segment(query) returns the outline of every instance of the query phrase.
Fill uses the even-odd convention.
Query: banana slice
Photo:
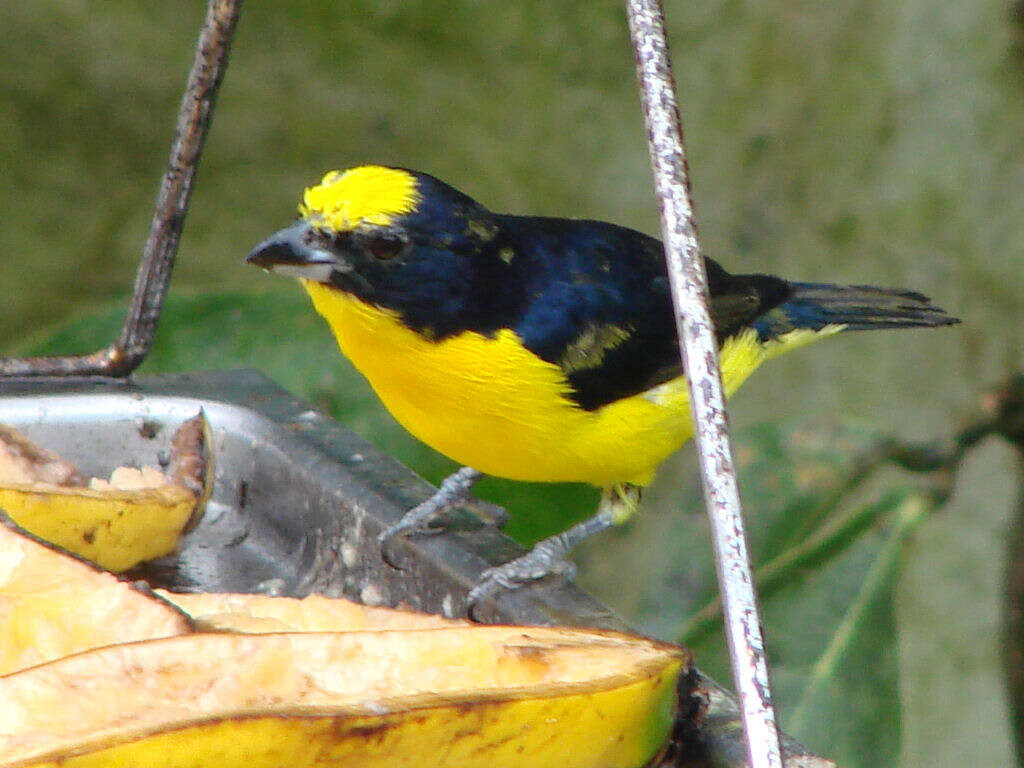
[[[190,621],[184,613],[161,600],[156,599],[90,564],[67,555],[4,524],[0,524],[0,676],[65,656],[105,645],[182,634],[191,631]]]
[[[12,768],[128,766],[175,768],[183,765],[234,768],[341,766],[368,768],[402,765],[478,768],[638,768],[657,754],[666,740],[674,717],[676,679],[690,659],[681,648],[620,634],[572,629],[477,626],[378,632],[245,634],[196,634],[97,649],[0,678],[0,765]]]
[[[205,420],[202,413],[181,425],[171,442],[171,472],[167,475],[152,467],[114,469],[109,479],[94,478],[87,480],[74,466],[49,451],[32,444],[27,438],[9,427],[0,427],[0,508],[27,531],[114,572],[126,570],[143,561],[173,553],[181,535],[200,514],[211,486]]]

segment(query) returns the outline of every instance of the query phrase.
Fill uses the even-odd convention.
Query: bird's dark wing
[[[548,361],[559,365],[573,389],[573,399],[587,411],[642,392],[682,374],[666,268],[660,241],[634,231],[600,222],[508,217],[505,228],[523,236],[515,237],[519,253],[532,248],[530,274],[537,276],[527,305],[514,329],[529,350]],[[760,316],[786,299],[787,282],[762,276],[732,276],[711,260],[706,260],[712,297],[712,314],[720,341],[748,326]]]

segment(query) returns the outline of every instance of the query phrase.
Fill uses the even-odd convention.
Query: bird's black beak
[[[297,277],[323,282],[328,281],[333,272],[349,272],[353,268],[344,258],[332,250],[328,250],[317,235],[307,223],[301,221],[272,235],[254,248],[246,258],[246,262],[270,271],[278,272]]]
[[[269,269],[282,264],[301,265],[309,262],[311,254],[309,244],[310,228],[303,222],[298,222],[292,226],[275,233],[255,247],[246,258],[246,262],[265,269]]]

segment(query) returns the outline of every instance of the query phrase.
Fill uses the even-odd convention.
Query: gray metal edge
[[[372,604],[402,605],[451,616],[464,614],[464,597],[483,569],[506,561],[524,550],[491,526],[480,526],[440,536],[412,538],[401,542],[403,557],[416,566],[397,571],[381,562],[375,535],[433,492],[433,487],[387,454],[255,371],[242,369],[114,379],[104,378],[0,379],[0,423],[10,424],[77,463],[84,472],[100,475],[121,464],[159,463],[168,451],[172,426],[203,410],[211,426],[218,479],[203,522],[186,537],[176,559],[184,562],[185,572],[155,571],[174,588],[187,589],[191,578],[199,588],[301,595],[313,592],[346,596]],[[503,594],[474,613],[483,621],[522,624],[557,624],[636,632],[627,623],[572,583],[558,580]],[[315,503],[296,503],[291,515],[274,515],[296,523],[303,546],[297,551],[275,551],[274,541],[293,542],[297,531],[265,532],[255,537],[238,516],[240,483],[253,488],[265,474],[282,471],[282,478],[270,477],[275,499],[286,482]],[[698,684],[707,691],[709,704],[701,733],[708,765],[735,767],[747,765],[737,703],[729,692],[701,674]],[[250,541],[260,542],[249,558],[253,572],[240,575],[218,572],[219,549],[244,547]],[[783,737],[787,766],[832,766],[793,740]],[[253,587],[239,590],[241,581]]]

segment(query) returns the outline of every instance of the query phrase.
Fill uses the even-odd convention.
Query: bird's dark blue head
[[[500,222],[492,213],[463,193],[427,174],[392,167],[366,166],[326,174],[319,185],[305,189],[298,222],[265,240],[247,257],[249,263],[306,280],[328,284],[368,302],[395,311],[407,326],[441,337],[473,325],[471,318],[483,308],[475,306],[497,292],[511,260],[503,255]]]

